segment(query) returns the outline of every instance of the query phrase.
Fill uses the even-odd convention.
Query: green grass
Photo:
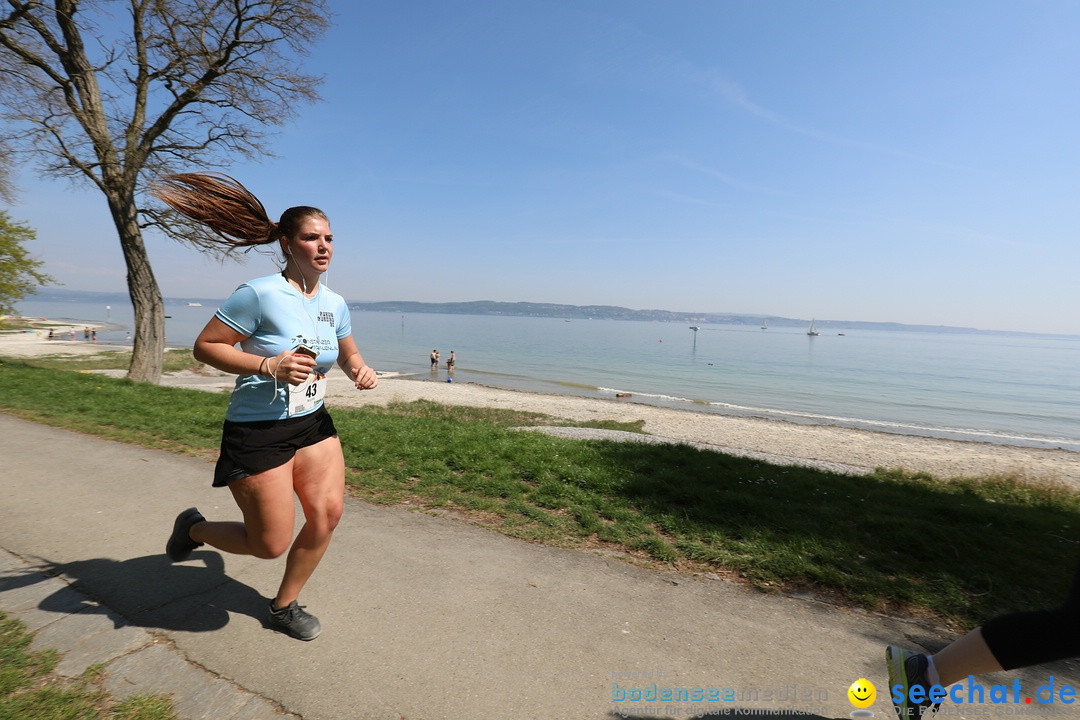
[[[388,407],[333,411],[345,450],[351,493],[370,501],[450,512],[518,538],[565,547],[599,548],[623,552],[632,560],[689,571],[712,571],[767,589],[810,591],[830,599],[867,608],[930,617],[967,628],[1001,612],[1051,606],[1063,600],[1080,548],[1080,493],[1060,487],[1027,485],[1010,477],[940,479],[921,474],[879,472],[859,478],[802,468],[781,467],[687,447],[563,439],[511,428],[552,422],[541,415],[500,410],[450,407],[422,401]],[[50,370],[10,361],[0,364],[0,411],[123,441],[214,458],[227,395],[133,383],[99,376]],[[627,423],[621,429],[640,429],[640,423]]]
[[[138,695],[117,703],[102,688],[100,669],[92,668],[74,682],[51,675],[59,656],[54,650],[36,651],[28,650],[32,637],[22,624],[0,612],[0,720],[175,720],[176,716],[168,699],[158,696]]]

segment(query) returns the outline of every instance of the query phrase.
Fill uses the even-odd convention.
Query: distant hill
[[[356,310],[407,313],[421,313],[547,317],[571,319],[599,319],[648,320],[668,322],[714,322],[706,319],[706,315],[698,313],[685,313],[662,310],[635,310],[618,306],[596,305],[581,306],[564,304],[516,302],[474,301],[467,302],[429,303],[410,301],[384,301],[380,302],[350,302],[349,307]]]
[[[48,302],[75,302],[91,304],[131,305],[131,300],[128,292],[107,292],[71,290],[64,288],[47,287],[38,289],[36,293],[27,296],[25,299]],[[188,297],[165,297],[166,304],[181,304],[191,302],[200,302],[206,305],[212,305],[216,307],[223,299]]]
[[[809,318],[792,318],[751,314],[684,312],[661,310],[636,310],[619,306],[599,305],[579,305],[545,303],[480,301],[437,303],[410,301],[381,301],[377,302],[348,302],[352,310],[379,312],[517,316],[573,319],[606,319],[685,323],[689,325],[717,324],[759,326],[767,319],[769,327],[808,327]],[[817,329],[826,333],[858,329],[964,333],[1029,334],[950,326],[915,325],[886,322],[867,322],[817,319]],[[63,288],[42,288],[32,299],[47,301],[123,304],[131,302],[128,295],[122,292],[113,293],[70,290]],[[216,307],[222,299],[187,297],[167,297],[166,303],[200,302],[209,307]]]
[[[518,316],[575,319],[608,319],[686,323],[691,324],[719,324],[760,326],[766,319],[770,327],[807,327],[811,320],[752,314],[684,312],[662,310],[635,310],[619,306],[593,305],[584,306],[546,303],[479,301],[440,303],[430,303],[411,301],[383,301],[379,302],[349,302],[349,306],[352,310],[381,312]],[[943,332],[982,332],[974,328],[849,321],[820,320],[816,321],[818,330],[878,329]]]
[[[35,293],[27,295],[25,299],[29,300],[49,302],[69,302],[109,304],[130,304],[130,296],[125,292],[102,292],[69,290],[64,288],[47,287],[38,289]]]

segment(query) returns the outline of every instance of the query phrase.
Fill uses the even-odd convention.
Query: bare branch
[[[9,191],[6,172],[15,156],[31,158],[43,173],[91,183],[102,191],[116,226],[128,271],[129,287],[136,310],[136,344],[132,375],[154,376],[152,362],[137,373],[135,367],[146,360],[139,341],[144,333],[155,347],[161,347],[161,299],[142,241],[141,228],[154,227],[201,248],[204,237],[161,210],[140,206],[148,180],[196,165],[219,168],[227,156],[268,154],[267,139],[272,130],[294,117],[300,107],[315,100],[320,79],[302,72],[300,63],[328,25],[327,0],[6,0],[0,19],[0,166],[0,195]]]
[[[155,153],[176,159],[182,151],[185,166],[234,153],[247,156],[265,153],[264,142],[271,130],[292,118],[301,105],[316,100],[320,79],[300,72],[299,62],[328,25],[324,0],[128,0],[128,30],[117,36],[115,19],[100,24],[112,28],[108,37],[85,14],[105,17],[103,7],[83,0],[55,0],[51,17],[45,3],[8,0],[10,14],[0,19],[0,73],[15,93],[0,92],[0,107],[9,126],[34,129],[20,139],[33,138],[29,148],[20,141],[15,148],[34,151],[39,161],[49,154],[66,162],[77,156],[79,173],[92,169],[100,182],[107,171],[119,175],[130,186]],[[86,43],[86,28],[96,30],[93,46]],[[0,129],[0,137],[14,138],[13,133]],[[48,107],[47,120],[36,113]],[[44,162],[55,173],[57,162]]]

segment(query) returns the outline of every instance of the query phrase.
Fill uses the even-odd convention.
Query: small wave
[[[566,381],[552,381],[552,384],[562,387],[578,390],[601,391],[603,390],[591,384]]]
[[[1075,450],[1080,450],[1080,443],[1075,439],[1060,437],[1044,437],[997,431],[879,420],[795,411],[740,406],[718,402],[710,402],[709,405],[730,411],[759,414],[772,418],[784,418],[816,424],[837,425],[897,434],[916,435],[957,439],[966,441]]]
[[[619,394],[626,393],[635,397],[659,400],[666,402],[694,404],[702,405],[703,404],[711,404],[704,401],[695,400],[676,396],[661,394],[640,392],[602,387],[596,387],[597,391],[604,393]]]
[[[1041,437],[1006,432],[879,420],[733,404],[717,401],[704,401],[664,394],[646,393],[603,387],[598,387],[599,391],[606,393],[628,393],[636,398],[674,405],[703,405],[720,413],[784,420],[805,424],[822,425],[833,425],[896,434],[922,436],[973,442],[1080,451],[1080,440],[1061,437]]]

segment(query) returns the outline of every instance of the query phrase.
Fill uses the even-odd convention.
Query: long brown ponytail
[[[243,248],[275,242],[282,237],[291,237],[297,232],[302,221],[309,216],[327,217],[318,207],[302,206],[289,208],[282,215],[280,224],[270,220],[261,201],[234,178],[220,173],[180,173],[166,176],[151,185],[151,194],[182,215],[206,226],[222,239],[220,243],[231,248]]]

